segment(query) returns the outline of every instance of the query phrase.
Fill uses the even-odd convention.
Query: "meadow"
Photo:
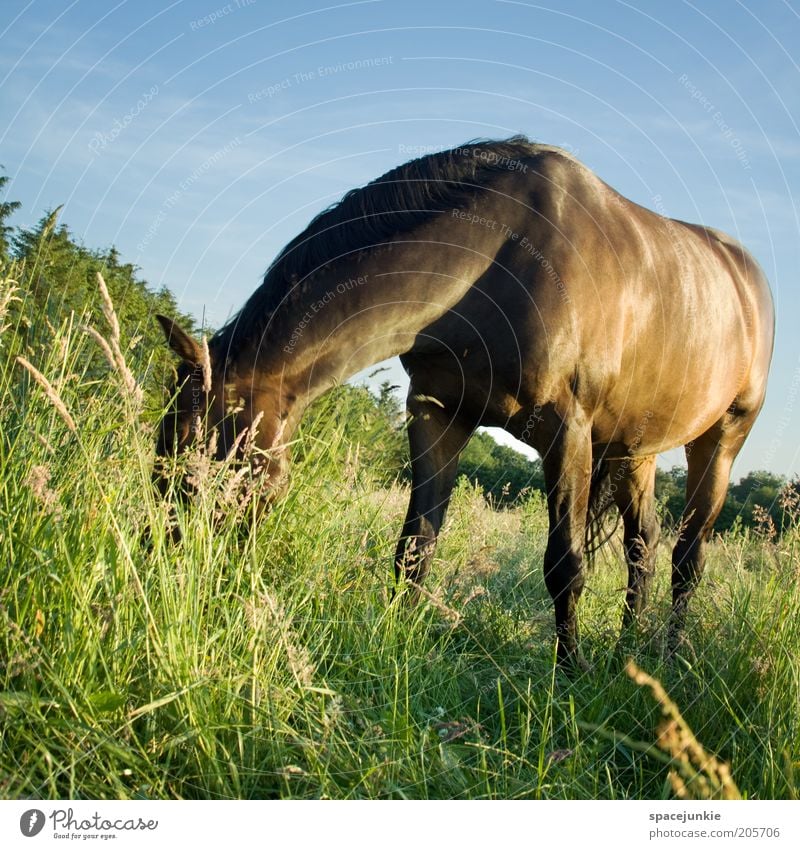
[[[669,611],[669,532],[663,535],[652,598],[639,642],[617,650],[625,577],[620,544],[614,539],[596,558],[580,608],[582,647],[592,669],[572,680],[554,668],[553,612],[540,570],[548,526],[545,505],[537,493],[513,508],[495,510],[479,490],[462,479],[456,490],[421,605],[388,604],[392,557],[407,500],[407,485],[384,476],[352,434],[353,396],[337,390],[312,408],[296,439],[292,480],[287,497],[256,522],[252,502],[231,493],[231,470],[205,462],[201,451],[188,461],[199,494],[194,509],[166,506],[151,486],[154,434],[160,405],[138,391],[142,375],[125,363],[138,342],[120,335],[109,300],[89,333],[75,315],[38,333],[36,345],[12,343],[14,282],[6,279],[0,297],[5,332],[0,339],[0,796],[7,798],[413,798],[651,799],[735,795],[756,799],[798,798],[800,780],[800,541],[796,530],[775,538],[739,528],[714,539],[704,579],[692,605],[687,632],[693,648],[672,664],[664,660],[662,627]],[[656,681],[643,687],[625,670],[627,654]],[[87,366],[100,351],[111,364],[103,373]],[[166,530],[171,520],[180,526],[182,541],[175,544]]]

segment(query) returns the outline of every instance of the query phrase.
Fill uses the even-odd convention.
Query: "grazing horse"
[[[455,480],[460,453],[477,426],[500,426],[532,447],[542,456],[550,521],[543,576],[554,603],[558,662],[566,667],[584,664],[578,650],[576,608],[585,582],[584,543],[590,504],[604,485],[622,515],[628,576],[623,625],[635,624],[645,604],[659,530],[653,501],[657,453],[684,444],[688,466],[686,512],[672,556],[672,608],[668,644],[674,648],[684,626],[687,604],[703,572],[703,546],[724,501],[732,464],[763,403],[773,341],[774,314],[768,283],[756,262],[736,240],[716,230],[663,217],[621,196],[566,151],[516,137],[503,141],[474,142],[402,164],[322,212],[280,252],[241,311],[210,340],[207,352],[169,318],[159,317],[171,347],[182,359],[173,401],[163,421],[156,453],[167,456],[185,450],[197,435],[199,421],[218,431],[217,456],[241,451],[241,434],[259,417],[250,439],[258,446],[267,489],[283,487],[288,461],[286,446],[308,405],[325,391],[372,364],[398,354],[411,379],[407,405],[412,472],[411,499],[396,554],[396,578],[418,588],[425,576]]]

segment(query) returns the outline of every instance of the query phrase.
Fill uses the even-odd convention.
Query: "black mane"
[[[463,207],[483,188],[494,174],[520,168],[518,160],[537,154],[537,146],[520,134],[503,141],[473,141],[459,147],[417,158],[395,168],[363,187],[351,190],[339,201],[317,215],[303,231],[285,246],[267,270],[264,279],[239,312],[209,342],[213,348],[228,355],[235,336],[237,347],[263,331],[278,306],[301,290],[302,284],[319,271],[348,255],[377,247],[399,234],[413,230],[442,210]]]

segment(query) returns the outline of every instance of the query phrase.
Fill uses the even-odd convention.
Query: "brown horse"
[[[460,452],[478,425],[501,426],[541,454],[546,482],[550,529],[544,560],[544,578],[554,603],[559,663],[580,664],[575,611],[584,583],[583,542],[591,498],[603,480],[622,516],[629,577],[623,623],[635,623],[645,603],[659,530],[653,504],[657,453],[685,444],[688,463],[687,505],[682,530],[672,555],[673,608],[669,643],[674,649],[684,624],[687,604],[703,571],[703,546],[725,498],[731,465],[762,406],[772,349],[774,316],[768,283],[755,261],[738,242],[717,230],[668,219],[625,199],[565,151],[516,137],[503,142],[477,142],[410,161],[348,195],[318,216],[283,249],[239,314],[211,339],[204,383],[201,346],[170,320],[159,316],[172,349],[183,359],[172,407],[164,418],[157,454],[175,454],[191,444],[200,420],[219,430],[218,457],[225,456],[240,434],[260,416],[255,442],[263,450],[260,471],[275,492],[283,485],[288,460],[285,446],[309,404],[326,390],[371,364],[398,354],[411,379],[408,403],[412,480],[410,504],[396,554],[396,576],[416,586],[424,579],[454,482]]]

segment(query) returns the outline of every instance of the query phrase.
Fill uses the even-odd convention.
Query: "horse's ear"
[[[164,332],[168,344],[172,350],[186,362],[193,365],[199,365],[203,360],[203,353],[200,345],[173,320],[163,315],[157,314],[156,318],[159,322]]]

